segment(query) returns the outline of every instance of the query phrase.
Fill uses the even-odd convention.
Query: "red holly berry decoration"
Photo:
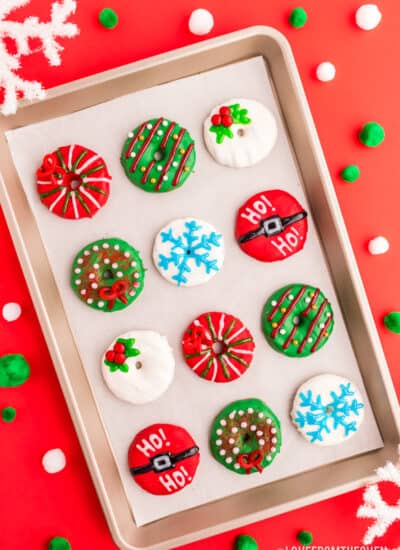
[[[139,355],[140,351],[136,348],[133,347],[135,343],[135,339],[118,339],[111,350],[109,350],[105,353],[105,357],[104,361],[109,367],[112,373],[113,371],[120,370],[124,372],[128,372],[129,368],[125,363],[126,359],[129,357],[133,357]]]
[[[229,127],[232,126],[233,122],[233,118],[230,116],[223,116],[222,119],[222,123],[225,127]]]
[[[222,117],[227,116],[231,116],[231,111],[230,107],[226,106],[222,106],[219,110],[219,112]]]

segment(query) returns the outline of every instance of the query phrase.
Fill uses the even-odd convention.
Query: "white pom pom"
[[[382,14],[379,9],[377,5],[373,4],[364,4],[357,9],[355,17],[357,26],[364,30],[371,30],[377,27],[380,22],[382,18]]]
[[[214,25],[214,19],[212,14],[208,10],[199,8],[193,11],[190,16],[189,21],[189,28],[190,32],[196,35],[204,35],[209,33],[212,29]]]
[[[10,303],[5,304],[2,309],[2,315],[5,320],[9,322],[15,321],[16,320],[20,317],[21,313],[21,306],[17,303],[10,302]]]
[[[42,459],[42,464],[45,471],[51,474],[60,472],[65,468],[66,464],[66,458],[64,453],[61,449],[58,448],[49,450],[45,453]]]
[[[335,78],[336,70],[335,66],[330,62],[325,61],[320,64],[319,64],[316,70],[316,75],[319,81],[326,82],[333,80]]]
[[[381,236],[379,236],[370,240],[368,244],[368,249],[370,253],[370,254],[375,255],[383,254],[387,252],[389,250],[390,246],[388,241],[385,237]]]

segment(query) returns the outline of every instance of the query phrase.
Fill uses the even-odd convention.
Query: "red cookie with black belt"
[[[167,495],[175,493],[183,489],[193,481],[200,459],[199,448],[189,433],[182,427],[170,424],[154,424],[140,431],[133,440],[130,446],[128,454],[128,462],[131,475],[140,487],[150,493],[157,495]]]
[[[238,244],[245,253],[260,261],[271,262],[283,260],[300,251],[304,246],[306,240],[308,227],[307,218],[307,213],[295,197],[283,190],[277,189],[260,192],[248,199],[240,208],[237,215],[235,234]]]

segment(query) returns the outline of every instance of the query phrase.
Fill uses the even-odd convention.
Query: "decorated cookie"
[[[348,440],[357,432],[363,420],[364,414],[364,403],[360,393],[354,383],[347,379],[333,374],[323,374],[312,378],[299,387],[296,393],[291,414],[294,423],[302,435],[310,442],[320,446],[336,445]]]
[[[281,436],[280,423],[277,417],[265,403],[258,399],[253,398],[233,402],[222,410],[216,418],[212,426],[210,439],[211,451],[215,459],[228,469],[240,474],[262,473],[263,469],[271,464],[281,447]]]
[[[256,101],[247,99],[232,99],[214,108],[204,123],[204,137],[206,145],[210,153],[218,163],[228,166],[238,168],[254,165],[266,157],[272,149],[277,139],[277,126],[274,116],[264,105]]]
[[[182,340],[182,348],[186,363],[198,376],[213,382],[228,382],[238,379],[249,367],[253,358],[255,346],[254,340],[250,332],[239,319],[229,314],[220,312],[209,312],[201,315],[192,322],[186,330]]]
[[[123,309],[133,302],[139,295],[143,289],[145,271],[138,251],[126,242],[117,238],[111,238],[96,241],[89,244],[78,253],[73,261],[71,273],[71,286],[77,296],[84,302],[92,308],[106,312],[110,312]]]
[[[103,205],[108,201],[111,178],[105,162],[102,157],[93,151],[80,145],[69,145],[60,147],[55,151],[44,156],[41,167],[36,171],[37,183],[37,188],[41,201],[50,211],[63,218],[74,219],[93,217]]]
[[[278,289],[267,301],[262,312],[262,326],[264,334],[267,340],[274,349],[291,357],[305,357],[320,349],[327,341],[333,329],[334,323],[333,313],[331,305],[322,292],[317,288],[301,284],[292,284]]]
[[[153,260],[161,275],[170,282],[179,286],[194,286],[205,283],[213,277],[222,267],[224,256],[224,248],[223,237],[211,224],[195,218],[185,218],[172,221],[159,232],[155,240],[153,250]]]
[[[147,492],[157,495],[167,495],[175,493],[181,490],[191,483],[195,475],[200,459],[199,448],[191,436],[184,428],[170,424],[154,424],[140,431],[133,440],[129,449],[128,460],[130,472],[137,484]]]
[[[288,193],[282,190],[272,190],[259,193],[248,199],[240,208],[237,215],[235,234],[236,239],[242,250],[247,254],[260,261],[269,262],[282,260],[289,257],[302,249],[306,240],[308,224],[307,219],[307,213],[296,199]]]
[[[139,330],[126,333],[114,340],[105,353],[102,360],[102,368],[103,376],[108,387],[116,397],[134,404],[141,404],[153,401],[160,397],[167,389],[171,383],[174,375],[175,363],[172,350],[168,343],[167,338],[155,332],[143,330]]]
[[[121,161],[127,176],[135,185],[146,191],[153,192],[167,192],[178,188],[183,185],[194,168],[196,159],[195,147],[194,142],[188,131],[177,123],[161,117],[157,119],[152,119],[143,123],[130,133],[123,147]]]

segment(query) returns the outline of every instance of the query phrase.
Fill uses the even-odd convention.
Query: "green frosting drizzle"
[[[8,354],[0,357],[0,387],[16,387],[21,385],[26,382],[30,374],[30,366],[22,354]]]
[[[260,473],[271,464],[280,450],[282,442],[280,425],[280,421],[270,408],[262,400],[255,398],[250,398],[233,402],[224,408],[215,419],[211,428],[210,441],[211,451],[215,459],[228,469],[239,474],[247,474]]]
[[[71,547],[72,548],[70,543],[66,538],[57,536],[57,537],[52,538],[49,542],[48,546],[48,550],[71,550]]]
[[[294,9],[293,9],[289,16],[289,22],[291,26],[295,28],[299,28],[303,27],[306,23],[308,18],[306,11],[302,7],[298,7]]]
[[[359,133],[359,139],[365,146],[370,147],[375,147],[381,144],[385,137],[385,132],[383,127],[379,123],[375,122],[367,122],[363,127]]]
[[[353,182],[357,180],[359,178],[360,174],[360,170],[358,166],[356,165],[347,165],[341,172],[341,178],[345,181],[349,182]]]
[[[252,537],[248,535],[239,535],[236,540],[235,542],[236,548],[236,550],[258,550],[259,547],[257,541]]]
[[[400,312],[392,312],[384,316],[384,323],[387,329],[394,333],[399,334],[400,334]]]
[[[112,29],[116,27],[119,21],[119,19],[117,13],[111,8],[104,8],[104,9],[100,11],[98,18],[101,25],[106,28],[108,29]]]
[[[16,415],[16,411],[14,407],[8,406],[9,407],[4,407],[1,412],[2,419],[3,421],[8,423],[12,422],[15,419]]]
[[[299,543],[305,546],[311,545],[313,541],[313,536],[311,532],[306,530],[302,530],[298,532],[296,536]]]

